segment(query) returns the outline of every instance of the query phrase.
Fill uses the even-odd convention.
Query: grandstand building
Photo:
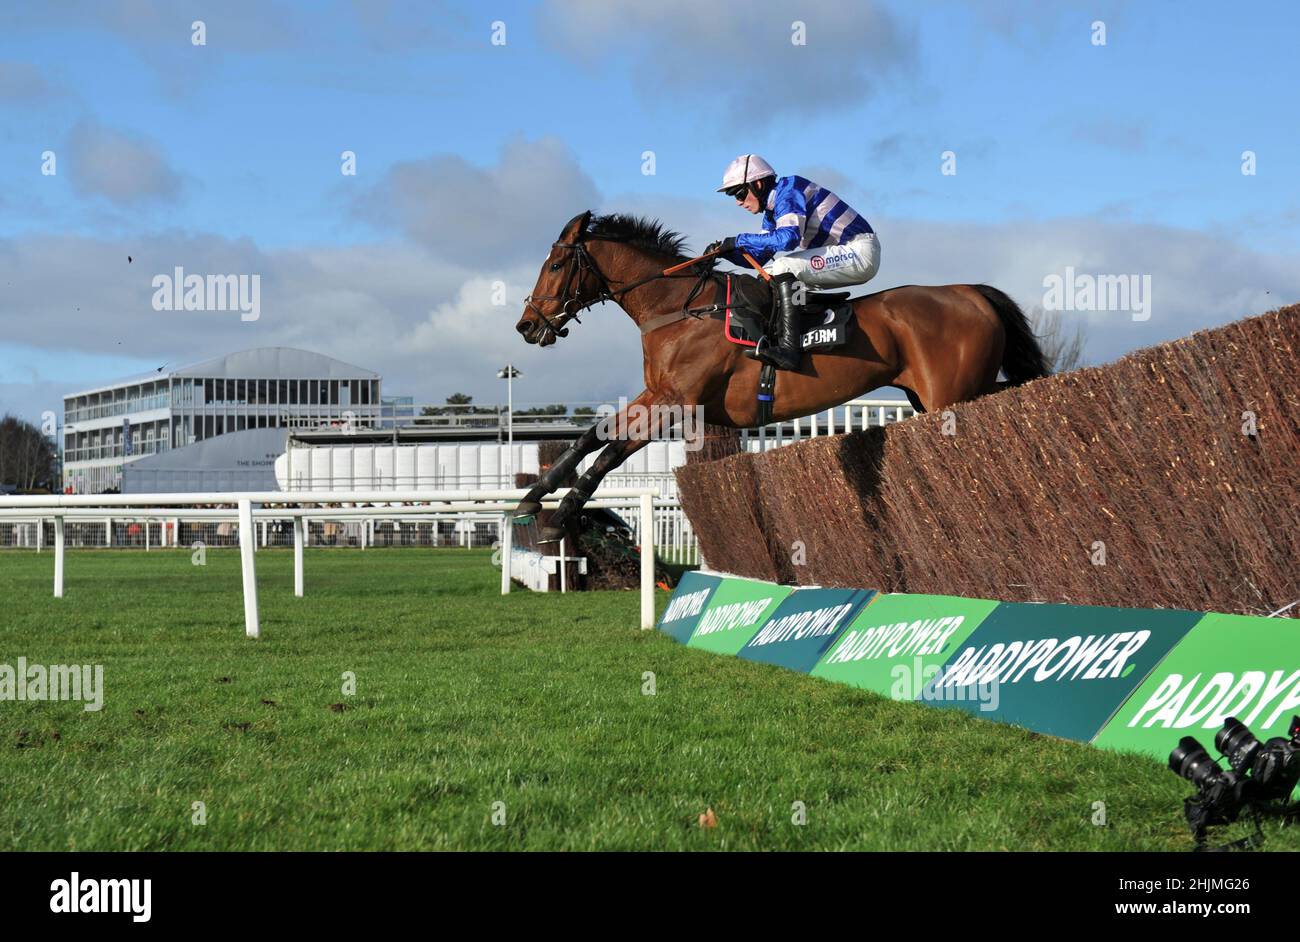
[[[327,356],[293,348],[270,347],[229,354],[169,372],[159,371],[64,396],[63,489],[82,494],[297,490],[323,488],[334,490],[514,487],[516,474],[539,474],[542,442],[570,442],[588,430],[599,414],[587,403],[573,409],[556,404],[511,412],[503,405],[459,403],[423,404],[410,397],[383,397],[380,375]],[[826,414],[741,434],[741,447],[752,452],[777,447],[806,435],[829,434],[902,420],[913,412],[907,403],[895,397],[854,401]],[[666,497],[675,493],[674,469],[686,461],[683,443],[660,441],[642,449],[608,479],[611,486],[656,485]],[[579,467],[584,471],[596,458],[592,454]]]
[[[329,427],[377,428],[384,413],[380,375],[330,357],[294,348],[270,347],[233,353],[168,372],[159,371],[64,396],[63,467],[65,489],[80,494],[122,489],[123,468],[141,459],[236,432],[258,429],[283,429],[286,436],[294,429]]]

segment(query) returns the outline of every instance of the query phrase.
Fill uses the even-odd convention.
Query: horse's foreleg
[[[601,447],[604,443],[601,431],[601,422],[599,420],[589,429],[571,446],[563,452],[530,490],[516,508],[512,515],[517,523],[529,523],[542,508],[542,499],[558,488],[565,477],[589,454]]]
[[[578,480],[565,496],[554,514],[549,518],[548,525],[542,528],[539,535],[538,543],[560,541],[566,534],[564,524],[571,517],[580,512],[583,506],[588,502],[606,474],[623,463],[632,454],[649,442],[645,440],[626,440],[609,443],[591,466]]]
[[[517,524],[530,524],[542,508],[542,499],[560,487],[563,480],[586,457],[608,443],[627,438],[628,414],[645,405],[651,397],[647,389],[630,402],[625,409],[606,418],[597,420],[570,448],[566,449],[525,496],[512,515]]]
[[[602,480],[610,471],[619,466],[631,455],[648,443],[657,432],[653,427],[652,395],[646,390],[622,412],[595,427],[610,441],[593,463],[564,497],[559,506],[540,533],[538,542],[555,542],[565,537],[564,523],[581,509],[591,497]]]

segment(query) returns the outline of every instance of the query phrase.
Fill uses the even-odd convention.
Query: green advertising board
[[[941,673],[923,689],[920,699],[937,706],[965,709],[976,715],[1064,738],[1090,742],[1151,671],[1203,616],[1197,613],[1172,610],[1136,610],[1086,606],[1020,603],[1002,603],[986,618],[941,668]]]
[[[686,571],[682,576],[660,619],[657,627],[681,643],[689,641],[701,616],[705,610],[714,592],[723,581],[721,577],[695,571]]]
[[[736,655],[792,591],[791,587],[747,579],[728,578],[717,587],[697,623],[687,645],[725,654]]]
[[[922,690],[954,652],[999,604],[993,601],[944,596],[887,594],[878,596],[859,613],[812,670],[813,675],[867,689],[896,699],[917,700]]]
[[[1292,715],[1300,715],[1300,621],[1293,619],[1048,604],[1007,603],[958,597],[876,593],[859,589],[794,588],[753,580],[690,571],[683,576],[659,624],[660,629],[693,647],[770,663],[889,696],[966,710],[978,716],[1108,748],[1141,752],[1165,760],[1182,736],[1196,736],[1213,754],[1214,736],[1229,715],[1243,721],[1260,740],[1286,735]]]
[[[871,590],[800,588],[790,593],[738,652],[739,657],[778,665],[802,672],[808,672],[845,629],[862,606],[875,594]]]
[[[1194,736],[1214,755],[1214,736],[1229,715],[1241,720],[1262,741],[1274,736],[1286,736],[1291,717],[1300,712],[1300,620],[1217,614],[1204,615],[1175,649],[1164,659],[1098,734],[1094,742],[1101,747],[1138,751],[1166,760],[1182,736]]]

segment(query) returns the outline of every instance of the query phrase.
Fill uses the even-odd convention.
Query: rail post
[[[502,515],[502,520],[500,528],[499,551],[501,555],[501,595],[508,595],[510,591],[511,531],[512,524],[510,514],[507,512]]]
[[[653,497],[649,494],[642,494],[640,498],[641,608],[641,626],[643,630],[653,628],[654,622],[654,559],[655,547],[653,517]]]
[[[255,554],[256,531],[253,523],[251,501],[247,499],[240,499],[238,503],[239,533],[246,631],[246,636],[252,638],[260,638],[260,630],[255,565]]]
[[[304,597],[304,580],[303,563],[305,536],[306,520],[303,514],[298,514],[293,517],[294,539],[294,581],[296,597]]]
[[[56,514],[54,518],[54,541],[55,557],[53,593],[55,598],[62,598],[64,594],[64,568],[65,548],[64,517],[60,514]]]

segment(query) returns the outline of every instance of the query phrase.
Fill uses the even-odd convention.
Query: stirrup
[[[797,351],[787,352],[782,346],[773,344],[765,335],[755,347],[748,352],[751,357],[785,371],[797,371],[802,363],[802,354]]]

